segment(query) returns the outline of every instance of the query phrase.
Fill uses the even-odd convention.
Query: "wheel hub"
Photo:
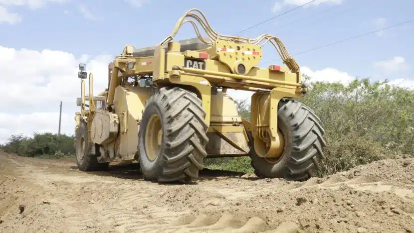
[[[154,114],[155,115],[152,115],[147,125],[145,136],[145,148],[147,156],[149,160],[153,161],[158,157],[161,150],[163,134],[162,131],[161,121],[159,116]]]
[[[268,132],[265,137],[258,137],[254,139],[254,148],[258,156],[266,159],[270,161],[277,159],[281,156],[282,156],[284,149],[284,137],[280,129],[278,127],[277,136],[278,136],[276,140],[279,141],[279,145],[281,145],[271,154],[267,154],[270,149],[270,136]]]

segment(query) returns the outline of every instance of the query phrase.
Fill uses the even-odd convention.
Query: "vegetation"
[[[304,100],[304,103],[313,108],[321,119],[326,130],[326,138],[329,145],[325,148],[326,162],[323,167],[322,174],[330,174],[340,171],[347,170],[355,166],[386,158],[393,158],[399,155],[414,156],[414,102],[414,92],[403,88],[392,87],[385,82],[370,83],[368,79],[354,81],[347,86],[340,84],[316,83],[312,85],[311,90]]]
[[[12,135],[6,144],[0,146],[0,149],[8,153],[13,153],[17,154],[21,156],[33,157],[46,158],[57,158],[74,155],[75,151],[74,136],[61,135],[59,136],[55,134],[47,133],[39,134],[41,133],[36,133],[31,137],[25,137],[21,135]]]
[[[414,156],[414,92],[403,88],[392,87],[385,82],[377,82],[371,83],[368,79],[354,80],[349,86],[336,83],[325,83],[317,82],[309,85],[309,91],[301,101],[312,108],[321,119],[326,131],[325,137],[328,144],[324,151],[327,160],[322,165],[322,171],[320,175],[327,175],[346,170],[359,165],[386,158],[393,158],[401,155]],[[74,154],[74,137],[63,135],[59,136],[48,133],[43,134],[36,134],[31,138],[20,136],[12,136],[7,143],[0,148],[7,152],[30,157],[42,157],[47,156],[60,157]],[[207,168],[229,170],[244,172],[252,172],[248,156],[241,158],[222,158],[206,160]],[[245,100],[237,103],[240,115],[246,119],[250,120],[250,106]],[[309,82],[308,77],[304,82]]]

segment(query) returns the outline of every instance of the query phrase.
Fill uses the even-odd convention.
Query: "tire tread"
[[[155,91],[156,93],[151,96],[147,104],[155,104],[159,106],[163,106],[163,101],[166,102],[164,107],[164,125],[166,134],[164,137],[164,145],[163,160],[156,165],[161,167],[161,172],[154,175],[153,173],[149,179],[164,183],[165,182],[188,182],[198,177],[198,171],[204,169],[204,163],[203,161],[207,154],[205,147],[208,142],[207,131],[208,124],[204,121],[206,113],[202,106],[202,101],[193,93],[179,87],[164,87]],[[165,96],[169,101],[162,100],[159,96]]]
[[[261,165],[255,163],[253,158],[251,164],[254,169],[254,173],[259,177],[264,178],[268,177],[273,178],[284,178],[288,180],[294,180],[298,181],[310,178],[311,168],[320,169],[320,161],[325,158],[322,150],[326,143],[325,139],[323,137],[325,133],[319,118],[311,108],[297,101],[289,99],[282,99],[279,104],[279,108],[278,115],[283,115],[285,119],[289,119],[287,123],[289,125],[292,136],[292,148],[290,156],[290,160],[285,164],[284,171],[277,174],[271,174],[269,171],[269,167],[266,168]],[[254,153],[254,147],[251,146],[252,153]],[[283,173],[283,177],[279,175]]]

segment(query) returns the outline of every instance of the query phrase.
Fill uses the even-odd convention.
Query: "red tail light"
[[[206,53],[199,53],[199,58],[206,59],[208,59],[208,54]]]

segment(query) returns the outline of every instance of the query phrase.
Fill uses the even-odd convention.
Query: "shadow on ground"
[[[109,170],[101,171],[94,171],[88,172],[88,173],[101,176],[109,176],[124,179],[131,179],[135,180],[139,179],[143,179],[142,175],[139,169],[139,164],[135,163],[132,163],[128,164],[124,164],[110,165],[108,169]],[[69,168],[76,170],[78,170],[78,166],[72,166]]]
[[[93,171],[88,173],[101,176],[109,176],[124,179],[128,179],[137,180],[144,179],[140,171],[139,164],[137,163],[131,163],[129,164],[121,164],[111,165],[108,170],[104,171]],[[199,176],[199,180],[211,180],[228,177],[234,178],[238,178],[252,180],[256,179],[256,177],[245,177],[246,173],[233,171],[219,170],[207,169],[207,168],[200,171]],[[71,166],[70,168],[74,170],[78,170],[77,166]]]

